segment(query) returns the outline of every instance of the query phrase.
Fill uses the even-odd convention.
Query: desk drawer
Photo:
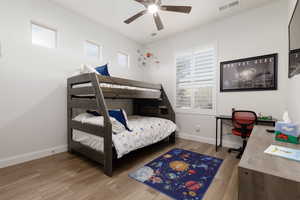
[[[239,192],[238,197],[239,195],[239,200],[300,200],[300,183],[292,181],[278,177],[259,172],[246,169],[239,167]]]

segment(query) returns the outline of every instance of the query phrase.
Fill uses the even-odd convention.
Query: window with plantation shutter
[[[201,51],[197,51],[183,55],[177,56],[176,61],[177,77],[176,84],[176,105],[177,109],[194,110],[214,110],[213,92],[215,87],[215,77],[216,57],[214,48],[210,48]]]

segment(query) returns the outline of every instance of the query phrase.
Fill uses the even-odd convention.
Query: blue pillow
[[[95,68],[95,70],[99,73],[104,76],[110,76],[109,72],[108,71],[108,64],[105,64],[105,65]]]
[[[121,109],[117,109],[119,110],[110,110],[108,111],[110,116],[111,117],[115,118],[118,121],[123,124],[126,129],[131,132],[132,130],[131,131],[128,127],[128,122],[123,110]]]

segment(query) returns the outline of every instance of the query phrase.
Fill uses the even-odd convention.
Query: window
[[[49,48],[56,48],[57,44],[57,31],[53,29],[49,28],[45,26],[40,25],[33,23],[31,24],[32,32],[32,44],[41,46]]]
[[[129,55],[121,52],[118,52],[117,58],[118,60],[118,64],[123,67],[129,67]]]
[[[177,109],[182,110],[190,110],[199,111],[203,110],[212,111],[214,110],[214,101],[215,79],[215,75],[216,57],[214,48],[210,48],[208,49],[187,54],[176,57],[176,72],[177,76],[176,85],[176,105]]]
[[[95,43],[88,41],[86,41],[85,44],[85,54],[88,58],[97,60],[100,59],[101,59],[102,54],[101,50],[102,52],[101,46]]]

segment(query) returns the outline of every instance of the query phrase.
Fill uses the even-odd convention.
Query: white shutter
[[[180,109],[213,109],[213,92],[215,81],[215,70],[216,62],[215,49],[211,48],[201,51],[197,51],[193,53],[180,56],[176,57],[177,78],[176,97],[176,107]]]
[[[176,84],[177,84],[176,91],[177,95],[176,100],[176,104],[178,108],[191,108],[192,106],[192,99],[193,93],[191,89],[192,80],[193,60],[193,56],[191,53],[190,55],[186,55],[182,56],[176,58],[177,79]]]

